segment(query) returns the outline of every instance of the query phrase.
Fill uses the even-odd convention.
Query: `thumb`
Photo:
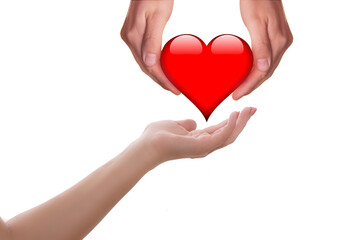
[[[271,65],[272,57],[271,43],[270,42],[267,30],[267,25],[257,24],[253,24],[253,26],[249,27],[249,31],[251,36],[252,44],[252,49],[254,60],[254,64],[255,66],[259,71],[267,73],[269,70]]]
[[[197,126],[196,122],[195,121],[190,119],[188,119],[184,120],[176,121],[176,123],[184,128],[188,131],[190,132],[191,131],[195,130]]]
[[[160,58],[161,52],[162,40],[162,36],[164,29],[167,20],[163,18],[160,16],[150,16],[147,20],[145,32],[143,37],[142,52],[142,56],[144,63],[146,67],[151,67],[158,63]]]

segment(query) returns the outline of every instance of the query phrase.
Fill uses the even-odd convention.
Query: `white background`
[[[197,121],[199,128],[224,120],[232,110],[240,110],[245,106],[254,106],[259,109],[242,134],[234,144],[203,159],[174,161],[166,163],[148,173],[91,233],[86,239],[335,239],[349,239],[349,204],[348,101],[348,47],[349,37],[347,26],[349,19],[346,1],[284,1],[285,11],[294,36],[294,43],[285,55],[274,76],[252,94],[236,102],[229,97],[215,110],[207,124],[197,109],[183,96],[177,97],[163,90],[141,72],[127,47],[118,36],[128,8],[128,1],[63,0],[59,1],[35,0],[0,0],[0,214],[5,220],[43,202],[68,188],[123,150],[132,141],[139,136],[148,123],[159,120],[192,118]],[[242,22],[237,0],[212,1],[176,0],[173,14],[166,28],[163,39],[164,43],[178,34],[189,33],[199,36],[207,43],[216,35],[230,33],[240,36],[250,43],[249,35]]]

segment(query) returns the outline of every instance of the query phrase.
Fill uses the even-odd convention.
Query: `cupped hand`
[[[160,60],[162,41],[162,36],[165,26],[171,15],[173,7],[173,0],[132,0],[130,3],[129,9],[123,26],[121,32],[121,36],[132,52],[133,56],[144,73],[145,73],[163,88],[170,91],[176,95],[180,94],[179,90],[167,79],[161,67]]]
[[[157,165],[168,160],[184,158],[198,158],[203,157],[216,150],[224,147],[234,142],[235,140],[244,128],[251,116],[256,112],[256,108],[249,107],[244,109],[241,113],[237,112],[233,112],[228,119],[216,125],[200,130],[196,130],[196,124],[194,120],[171,121],[162,121],[151,123],[145,130],[140,139],[145,144],[147,144],[147,149],[152,152]]]
[[[253,91],[261,85],[265,81],[270,78],[277,67],[284,53],[292,43],[293,37],[286,18],[281,0],[240,0],[240,8],[242,18],[250,34],[252,42],[252,50],[254,58],[254,65],[248,77],[233,93],[233,99],[237,100]]]

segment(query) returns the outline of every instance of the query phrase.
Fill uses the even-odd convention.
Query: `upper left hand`
[[[173,85],[163,72],[160,62],[161,49],[162,43],[162,36],[165,26],[171,15],[173,7],[173,0],[155,0],[151,1],[147,0],[131,0],[128,12],[123,26],[120,33],[122,38],[131,50],[136,61],[144,73],[150,77],[163,88],[170,91],[178,96],[181,92]]]

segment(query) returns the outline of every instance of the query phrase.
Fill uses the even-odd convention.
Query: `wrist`
[[[148,172],[163,162],[158,151],[147,140],[141,137],[140,137],[129,145],[120,155],[126,156],[125,157],[126,161],[129,162],[135,166],[137,166],[143,169]]]

